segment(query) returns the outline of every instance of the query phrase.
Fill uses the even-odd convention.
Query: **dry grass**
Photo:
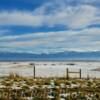
[[[93,94],[95,98],[97,97],[98,99],[96,100],[99,100],[100,98],[100,79],[88,79],[90,80],[84,79],[71,79],[67,80],[64,78],[37,78],[33,79],[32,77],[24,77],[20,76],[17,74],[10,73],[10,75],[9,76],[2,79],[1,77],[0,86],[0,100],[28,100],[27,96],[28,97],[32,97],[34,99],[28,99],[31,100],[51,100],[48,96],[52,94],[55,99],[53,100],[60,100],[61,97],[60,94],[69,94],[71,95],[66,97],[67,99],[68,100],[77,100],[83,98],[85,98],[85,96],[91,95]],[[73,93],[77,94],[77,95],[76,99],[75,99],[75,95],[74,97]],[[64,85],[63,87],[61,86]]]

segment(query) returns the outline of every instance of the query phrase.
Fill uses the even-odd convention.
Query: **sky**
[[[67,52],[65,51],[78,51],[82,52],[91,51],[100,51],[100,0],[0,0],[0,52],[16,52],[33,53],[37,54],[46,53]]]

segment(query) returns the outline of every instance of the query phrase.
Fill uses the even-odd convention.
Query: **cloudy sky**
[[[0,52],[20,52],[39,53],[50,53],[68,51],[100,51],[100,0],[0,0]]]

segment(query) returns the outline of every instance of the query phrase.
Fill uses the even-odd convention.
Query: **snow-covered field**
[[[82,77],[87,77],[88,75],[93,78],[96,77],[96,78],[100,78],[100,73],[99,69],[98,71],[94,71],[92,70],[100,68],[100,62],[0,62],[0,76],[9,75],[11,73],[18,73],[19,75],[28,76],[33,76],[33,65],[32,67],[31,63],[34,63],[36,67],[36,76],[47,77],[57,76],[56,77],[62,76],[66,76],[66,68],[69,68],[69,71],[79,71],[79,69],[82,69]],[[75,77],[79,76],[77,73],[77,75],[75,74],[72,75]]]

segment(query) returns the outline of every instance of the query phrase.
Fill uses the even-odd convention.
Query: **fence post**
[[[69,79],[69,71],[67,67],[66,72],[66,78]]]
[[[81,73],[82,75],[81,68],[79,74],[80,72],[80,80],[82,77]]]
[[[35,73],[36,69],[34,63],[33,66],[33,77],[35,80],[36,75],[35,77],[36,71]]]

